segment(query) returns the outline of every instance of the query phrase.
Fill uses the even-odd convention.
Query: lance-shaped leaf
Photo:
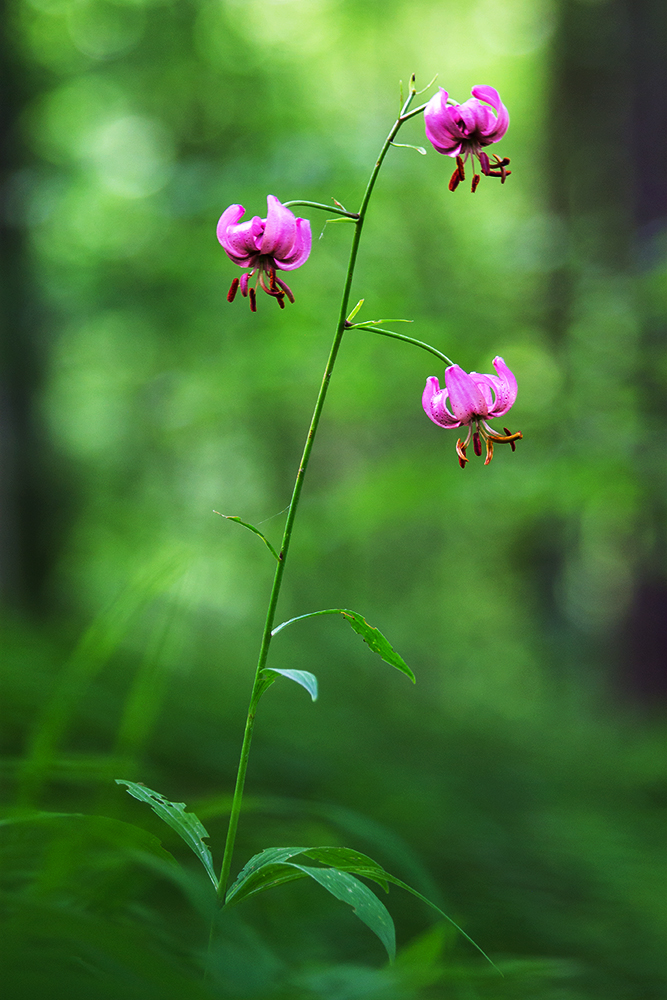
[[[429,899],[406,883],[387,872],[371,858],[352,849],[328,847],[308,848],[289,847],[285,848],[269,848],[250,859],[228,891],[226,897],[226,905],[234,904],[259,893],[305,876],[315,878],[314,873],[337,871],[350,877],[359,876],[371,879],[387,891],[389,882],[412,894],[452,924],[480,953],[493,967],[498,968],[478,944],[447,914]],[[330,866],[326,868],[310,868],[290,860],[299,854]],[[336,884],[338,888],[348,884],[339,879]],[[320,877],[316,879],[327,888],[324,877]],[[374,930],[383,941],[387,945],[379,930]],[[378,904],[384,905],[371,893]]]
[[[395,927],[393,920],[386,907],[370,889],[349,873],[333,868],[321,868],[294,865],[295,868],[299,868],[337,898],[351,906],[355,915],[367,925],[378,937],[386,949],[390,962],[394,960],[396,952]]]
[[[290,848],[270,848],[253,857],[243,869],[227,893],[226,905],[239,902],[262,891],[305,877],[310,877],[337,898],[351,905],[355,914],[376,934],[385,947],[392,962],[395,956],[395,931],[392,918],[384,905],[371,890],[352,875],[352,871],[377,880],[387,888],[383,870],[365,855],[343,848]],[[336,866],[316,867],[299,864],[289,859],[301,854],[318,861],[337,861]]]
[[[199,859],[207,872],[213,884],[217,888],[217,880],[214,869],[210,848],[204,843],[203,838],[207,838],[209,834],[197,816],[193,813],[185,811],[185,803],[171,802],[159,793],[141,784],[121,779],[116,779],[116,783],[127,786],[128,793],[140,801],[147,803],[160,818],[176,831]]]
[[[388,888],[386,872],[370,857],[352,849],[339,847],[322,847],[316,848],[289,847],[285,848],[269,848],[250,859],[227,892],[226,899],[227,904],[238,902],[265,890],[302,876],[285,869],[285,862],[298,855],[303,855],[311,859],[352,874],[364,876],[378,882],[386,892]]]
[[[313,702],[317,700],[318,696],[318,682],[315,675],[307,671],[292,669],[266,668],[264,669],[284,676],[302,686],[310,695]]]
[[[238,523],[245,527],[263,540],[263,541],[277,561],[280,561],[280,557],[273,546],[262,532],[251,523],[243,521],[240,517],[233,515],[224,515],[217,511],[213,511],[228,520]]]
[[[346,324],[351,324],[353,320],[363,306],[365,299],[361,298],[356,305],[347,317]]]
[[[283,629],[294,622],[321,615],[340,614],[346,619],[355,632],[360,635],[373,651],[377,653],[382,659],[403,673],[416,683],[416,679],[412,671],[382,633],[376,628],[368,623],[364,617],[357,612],[347,609],[327,609],[295,617],[282,623],[273,629],[271,634],[274,636]]]

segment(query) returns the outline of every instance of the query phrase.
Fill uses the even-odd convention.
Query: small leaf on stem
[[[318,682],[315,675],[307,671],[292,669],[282,669],[269,667],[264,669],[284,676],[302,686],[310,695],[313,702],[317,700],[318,696]]]
[[[217,511],[212,511],[226,519],[240,524],[261,538],[278,562],[280,561],[280,557],[272,545],[261,531],[253,525],[251,523],[243,521],[240,517],[233,515],[224,515]]]
[[[427,155],[427,151],[423,147],[410,144],[393,142],[392,143],[393,146],[405,148],[410,148],[415,150],[423,155]]]
[[[403,673],[416,683],[415,675],[402,658],[393,648],[384,635],[376,628],[369,624],[363,616],[356,612],[348,609],[327,609],[298,616],[282,623],[273,629],[270,635],[274,636],[283,629],[294,622],[317,616],[328,614],[340,614],[347,620],[355,632],[360,635],[373,651],[380,655],[382,659]]]
[[[351,323],[354,318],[358,313],[363,305],[365,300],[361,298],[348,316],[346,322]]]

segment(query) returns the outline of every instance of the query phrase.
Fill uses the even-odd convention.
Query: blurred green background
[[[664,741],[667,674],[665,347],[667,8],[653,0],[8,0],[2,41],[3,335],[0,395],[0,586],[2,590],[3,978],[8,998],[276,997],[331,1000],[435,998],[657,1000],[665,995]],[[322,695],[315,706],[295,684],[276,683],[261,704],[234,871],[254,852],[275,844],[342,844],[363,850],[440,903],[498,962],[505,979],[413,899],[390,893],[401,957],[390,971],[378,940],[344,907],[316,887],[297,882],[231,911],[215,940],[210,978],[202,983],[208,913],[200,871],[175,834],[111,780],[136,779],[199,811],[218,862],[273,564],[261,541],[211,511],[241,515],[277,541],[332,334],[352,230],[312,212],[313,254],[291,281],[297,302],[283,311],[261,295],[257,315],[225,297],[235,269],[215,240],[216,218],[232,202],[264,217],[267,197],[340,201],[354,211],[412,71],[422,87],[432,78],[462,102],[476,83],[497,87],[512,119],[499,151],[513,160],[510,180],[446,190],[453,163],[432,150],[390,149],[371,207],[351,297],[367,300],[361,317],[411,317],[410,333],[437,346],[468,370],[487,372],[496,353],[504,356],[520,383],[509,425],[525,434],[515,454],[499,447],[492,465],[457,466],[454,435],[428,422],[419,403],[426,376],[443,373],[426,353],[367,333],[349,333],[343,345],[306,484],[278,619],[325,607],[352,607],[385,632],[417,674],[417,688],[378,659],[336,618],[308,620],[276,638],[271,663],[316,672]],[[185,875],[172,874],[150,833],[183,862]],[[425,143],[420,117],[403,127],[400,142]],[[29,819],[34,810],[90,817]]]

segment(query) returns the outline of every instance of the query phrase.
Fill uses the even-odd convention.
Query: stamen
[[[241,276],[240,283],[240,289],[243,297],[248,297],[248,287],[249,279],[253,272],[249,273],[245,273]]]
[[[459,438],[457,441],[456,448],[461,468],[464,468],[467,461],[469,461],[466,456],[466,446]]]
[[[491,439],[487,437],[486,441],[486,445],[487,453],[485,461],[485,466],[489,464],[493,457],[493,443]]]
[[[510,440],[509,442],[511,446],[512,451],[515,452],[516,450],[516,445],[514,440]],[[505,427],[504,428],[505,434],[509,437],[511,437],[511,433],[509,429]]]
[[[490,164],[488,155],[483,151],[479,151],[478,156],[482,172],[486,175],[488,175],[490,170]]]
[[[277,293],[275,296],[277,301],[280,308],[283,309],[285,308],[284,297],[285,296],[281,293]]]
[[[459,172],[458,167],[457,167],[451,177],[448,186],[449,190],[453,192],[458,186],[461,180]]]
[[[474,174],[472,179],[471,192],[474,194],[481,179],[479,174]]]
[[[483,426],[482,435],[485,439],[488,438],[497,443],[512,443],[522,438],[523,436],[521,432],[510,433],[509,429],[505,428],[505,435],[501,435],[496,431],[483,419],[481,422]]]
[[[275,275],[275,280],[280,289],[283,291],[291,303],[295,302],[294,296],[289,286]]]
[[[464,162],[463,158],[458,154],[456,158],[458,173],[459,173],[459,177],[461,181],[465,180]]]
[[[250,301],[250,308],[252,312],[257,312],[256,299],[256,294],[255,289],[251,287],[248,293]]]
[[[232,282],[229,290],[227,296],[227,301],[231,303],[234,299],[236,295],[240,283],[239,278],[234,278]]]
[[[473,442],[474,452],[476,456],[481,456],[482,452],[482,448],[480,435],[478,431],[475,431],[473,435]]]

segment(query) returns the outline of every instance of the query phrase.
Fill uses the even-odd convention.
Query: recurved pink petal
[[[445,369],[445,381],[449,396],[452,413],[462,424],[466,424],[476,415],[487,416],[487,407],[484,395],[471,376],[458,365],[453,365]]]
[[[226,252],[231,259],[242,266],[249,266],[251,262],[255,262],[259,256],[256,246],[256,238],[253,234],[253,222],[249,221],[233,227],[229,227],[226,234],[224,247]]]
[[[311,249],[312,237],[310,224],[308,220],[301,218],[296,218],[296,230],[293,247],[287,255],[281,258],[274,252],[274,258],[278,267],[282,270],[290,270],[295,269],[303,264],[308,259]]]
[[[504,136],[509,125],[509,114],[506,107],[503,104],[497,91],[492,87],[484,85],[480,86],[479,85],[472,88],[472,92],[473,96],[491,105],[496,112],[496,122],[488,127],[485,136],[488,142],[493,142],[497,141]]]
[[[497,356],[493,361],[493,365],[498,375],[499,386],[497,399],[493,412],[493,416],[501,416],[509,410],[516,400],[518,391],[517,381],[514,375],[504,361],[503,357]]]
[[[516,379],[502,357],[498,356],[492,361],[498,376],[488,375],[480,376],[475,373],[470,373],[473,378],[486,380],[492,386],[496,397],[495,401],[488,411],[488,417],[502,417],[512,406],[516,399],[518,389]]]
[[[440,426],[448,428],[456,428],[462,425],[449,411],[446,406],[446,401],[448,394],[447,389],[440,389],[438,378],[433,376],[427,379],[422,398],[422,403],[425,413],[432,421]]]
[[[268,211],[263,236],[259,249],[260,254],[273,256],[276,260],[288,256],[292,250],[296,235],[296,220],[292,212],[287,208],[273,195],[267,196]]]
[[[442,88],[439,88],[438,92],[429,100],[424,110],[424,117],[431,119],[438,118],[448,111],[448,107],[447,102],[449,93]]]
[[[217,237],[223,248],[232,261],[242,267],[249,266],[257,260],[257,234],[263,232],[264,221],[256,217],[244,223],[237,224],[244,213],[244,208],[240,205],[231,205],[222,215],[217,226]]]
[[[217,224],[217,237],[224,249],[228,252],[230,248],[227,244],[227,236],[229,228],[237,223],[243,215],[245,210],[242,205],[236,204],[228,207],[222,214]]]
[[[456,123],[456,113],[459,106],[452,108],[447,105],[448,93],[441,88],[437,94],[429,101],[424,111],[425,130],[427,137],[438,152],[455,156],[460,151],[461,141],[465,134]]]

